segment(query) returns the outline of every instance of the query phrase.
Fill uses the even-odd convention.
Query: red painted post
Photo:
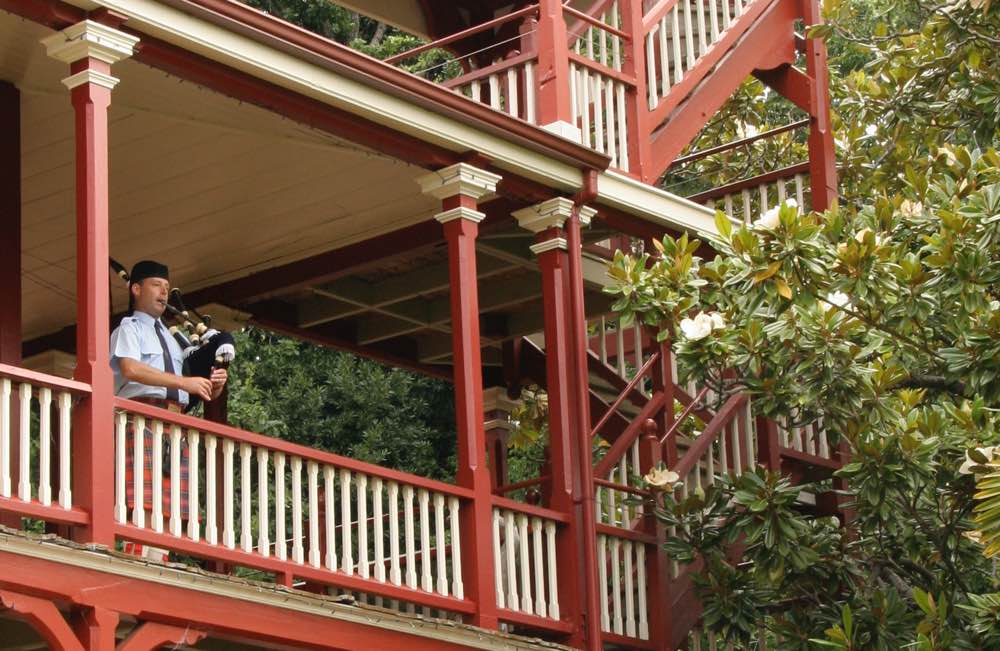
[[[20,366],[21,360],[22,333],[21,328],[21,165],[20,142],[20,92],[15,86],[7,82],[0,82],[0,167],[4,172],[0,177],[0,286],[4,300],[4,308],[0,313],[0,363]],[[9,442],[9,458],[15,461],[11,464],[11,485],[16,493],[19,476],[19,465],[16,461],[20,454],[19,436],[12,436]],[[21,528],[21,519],[17,514],[0,513],[0,524],[13,528]],[[17,413],[11,413],[10,423],[18,422]],[[12,409],[19,409],[19,402],[14,400],[11,405]]]
[[[566,271],[568,267],[567,246],[563,224],[571,215],[574,202],[564,198],[556,198],[513,213],[521,227],[536,233],[536,243],[529,248],[537,255],[542,278],[546,372],[546,387],[549,411],[549,442],[550,508],[569,515],[570,521],[559,529],[557,540],[559,586],[560,616],[565,621],[580,623],[581,599],[586,583],[579,559],[582,554],[579,506],[580,478],[576,470],[579,465],[579,452],[574,430],[574,401],[576,397],[571,376],[574,366],[568,317],[569,300]],[[583,626],[575,625],[567,644],[579,649],[585,642]]]
[[[563,13],[561,0],[540,0],[536,38],[538,57],[536,76],[538,88],[536,95],[537,106],[536,110],[537,124],[564,137],[580,142],[581,135],[572,116],[572,101],[570,93],[570,74],[568,50],[569,37]]]
[[[595,210],[575,204],[567,224],[568,270],[570,289],[569,333],[572,353],[575,397],[577,405],[577,433],[581,490],[579,498],[581,514],[582,561],[586,582],[584,596],[585,638],[587,651],[601,651],[603,647],[599,615],[600,611],[600,599],[597,562],[596,533],[596,506],[593,475],[592,442],[590,434],[589,377],[587,358],[588,344],[582,265],[582,247],[581,226],[589,223]]]
[[[668,432],[675,422],[674,404],[676,392],[675,378],[673,377],[672,354],[670,339],[659,343],[660,360],[653,368],[653,393],[662,392],[664,397],[664,405],[657,421],[661,439]],[[668,468],[672,468],[678,463],[678,450],[675,436],[670,436],[664,443],[660,451],[661,459]]]
[[[83,607],[73,623],[74,632],[86,651],[115,651],[116,645],[116,630],[119,619],[118,613],[102,608],[92,607]]]
[[[109,250],[108,161],[108,110],[111,92],[118,80],[110,75],[111,63],[131,55],[137,38],[87,19],[43,40],[49,55],[70,65],[71,76],[62,81],[71,91],[75,117],[76,163],[77,299],[77,362],[75,378],[91,385],[92,394],[75,408],[73,423],[73,501],[91,514],[89,524],[74,531],[75,540],[113,546],[114,461],[113,432],[113,378],[109,363],[109,295],[107,287]]]
[[[625,45],[622,66],[623,73],[634,78],[635,86],[626,93],[626,118],[628,126],[628,139],[629,173],[648,183],[656,182],[656,178],[647,178],[643,173],[650,159],[651,143],[649,123],[648,96],[646,61],[644,49],[645,41],[642,25],[643,21],[643,0],[621,0],[619,4],[623,19],[623,30],[630,35],[630,39]]]
[[[507,453],[511,424],[508,416],[516,406],[516,402],[508,398],[506,387],[492,387],[484,391],[484,427],[487,445],[491,485],[493,489],[506,485],[509,479]]]
[[[822,211],[830,207],[838,196],[837,183],[836,156],[830,113],[827,53],[824,41],[819,38],[807,38],[806,43],[806,64],[807,76],[813,80],[809,91],[810,113],[810,130],[808,142],[812,209]],[[802,15],[807,26],[822,24],[822,18],[819,0],[802,0]]]
[[[0,177],[0,253],[0,285],[4,299],[4,308],[0,313],[0,362],[16,366],[21,363],[22,334],[21,329],[21,167],[20,144],[20,94],[18,89],[10,83],[0,81],[0,167],[4,172]]]
[[[459,163],[417,179],[424,191],[442,200],[443,211],[435,217],[443,226],[447,244],[450,273],[453,361],[458,460],[457,483],[473,491],[473,501],[462,509],[460,526],[464,584],[466,593],[476,603],[476,612],[468,623],[493,630],[499,627],[492,545],[492,494],[489,469],[486,462],[486,443],[483,416],[483,392],[475,241],[478,233],[478,224],[485,216],[476,210],[480,197],[494,192],[500,177],[464,163]]]
[[[781,462],[777,424],[774,420],[761,416],[755,418],[758,446],[758,463],[774,473],[780,471]]]
[[[654,516],[651,511],[647,511],[646,518],[643,524],[643,531],[656,536],[655,548],[647,550],[646,567],[649,583],[647,587],[647,606],[650,613],[650,637],[654,649],[668,649],[672,638],[671,585],[669,569],[671,562],[664,548],[667,536],[667,531]],[[661,462],[664,455],[660,442],[663,433],[655,420],[649,419],[645,425],[644,432],[640,440],[640,473],[644,475]],[[659,505],[660,497],[653,497]]]

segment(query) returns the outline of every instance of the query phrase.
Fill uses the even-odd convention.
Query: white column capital
[[[564,197],[556,197],[535,205],[514,212],[513,216],[521,227],[534,233],[538,233],[551,228],[562,228],[566,220],[571,217],[574,204],[572,200]],[[579,218],[582,226],[589,225],[596,211],[588,206],[580,206],[579,211]]]
[[[86,83],[90,83],[112,90],[121,81],[116,77],[94,70],[86,69],[63,79],[62,83],[70,90]]]
[[[137,37],[88,19],[75,24],[41,40],[49,56],[66,63],[73,63],[82,59],[91,58],[110,64],[132,56],[135,45],[140,41]]]
[[[464,219],[478,224],[485,218],[485,214],[467,207],[461,206],[436,214],[435,219],[442,224],[458,219]]]
[[[478,201],[484,197],[495,193],[497,184],[502,180],[500,176],[475,167],[466,163],[458,163],[420,177],[416,179],[423,192],[442,200],[459,195],[468,196]]]
[[[553,250],[560,250],[567,251],[568,249],[567,240],[562,237],[555,237],[530,245],[529,248],[535,255],[540,255],[543,253]]]

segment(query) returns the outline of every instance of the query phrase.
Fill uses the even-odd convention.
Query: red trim
[[[73,633],[63,616],[52,602],[24,594],[0,590],[0,610],[7,608],[29,623],[36,632],[48,642],[49,646],[57,651],[85,651],[80,642]]]
[[[57,390],[63,390],[78,394],[91,394],[91,388],[88,384],[19,367],[0,363],[0,375],[16,381],[26,382],[36,386],[48,387]]]
[[[164,548],[201,558],[222,561],[227,564],[264,570],[280,575],[285,573],[311,582],[334,586],[460,613],[471,613],[475,610],[473,602],[410,589],[405,587],[363,579],[357,575],[347,575],[339,571],[334,571],[305,564],[297,564],[290,560],[281,560],[273,556],[267,557],[257,554],[245,552],[238,548],[230,549],[221,545],[211,545],[204,541],[196,542],[189,539],[158,533],[129,524],[116,524],[114,528],[117,536],[127,540]]]
[[[605,642],[616,647],[620,647],[632,649],[652,650],[658,648],[652,640],[642,640],[636,637],[631,637],[607,632],[603,632],[601,637]],[[655,613],[654,620],[650,622],[651,629],[654,626],[656,617],[661,615]]]
[[[175,648],[182,645],[187,646],[192,646],[206,637],[207,633],[185,627],[171,626],[154,622],[145,622],[136,627],[118,647],[117,651],[152,651],[170,643]]]
[[[55,506],[45,506],[35,501],[25,502],[15,498],[6,498],[0,497],[0,512],[14,514],[18,516],[41,519],[47,522],[75,525],[85,525],[89,523],[90,519],[89,513],[78,507],[74,507],[68,510]]]
[[[498,615],[501,621],[533,629],[548,631],[554,631],[563,634],[568,634],[573,632],[574,626],[572,622],[564,620],[555,620],[521,612],[516,612],[505,608],[498,610]],[[562,604],[560,601],[560,609],[562,612]]]
[[[568,523],[572,520],[567,514],[551,509],[516,501],[511,499],[500,496],[493,496],[492,499],[493,506],[556,522],[562,525]]]
[[[280,608],[248,600],[235,601],[231,596],[183,588],[21,555],[0,549],[0,587],[47,598],[54,598],[77,605],[102,608],[147,621],[156,621],[206,630],[214,637],[253,641],[260,643],[340,650],[403,649],[410,651],[455,651],[468,648],[463,645],[411,634],[405,631],[388,630],[341,619],[305,613],[291,608]],[[336,613],[338,606],[330,602],[328,609]],[[377,611],[371,610],[372,620],[379,619]],[[218,577],[218,581],[225,583],[226,577]]]
[[[572,123],[571,112],[571,98],[567,81],[569,77],[568,42],[568,34],[562,12],[562,2],[558,0],[539,0],[539,15],[535,33],[538,55],[538,62],[536,74],[537,84],[537,107],[536,112],[538,124],[545,125],[559,121]]]

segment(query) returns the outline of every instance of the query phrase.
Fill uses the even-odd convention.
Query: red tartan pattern
[[[142,504],[145,512],[151,512],[153,503],[153,452],[153,436],[150,427],[145,427],[143,438],[143,493]],[[129,414],[125,437],[126,457],[125,476],[126,502],[129,509],[135,509],[134,461],[135,431],[134,416]],[[189,505],[189,455],[186,437],[181,437],[180,475],[180,517],[187,520]],[[165,431],[162,438],[163,443],[162,472],[162,511],[166,519],[170,516],[171,510],[170,456],[169,452],[170,440],[169,432]]]

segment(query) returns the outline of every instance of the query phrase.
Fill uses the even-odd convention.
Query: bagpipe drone
[[[213,369],[218,368],[227,369],[235,357],[235,342],[231,333],[211,327],[211,316],[202,314],[185,306],[181,292],[178,288],[171,288],[165,311],[175,323],[170,324],[168,330],[182,350],[183,364],[183,375],[210,378]],[[130,282],[129,275],[126,269],[114,259],[110,259],[110,268],[129,286]],[[192,396],[188,406],[188,411],[197,404],[197,398]]]

